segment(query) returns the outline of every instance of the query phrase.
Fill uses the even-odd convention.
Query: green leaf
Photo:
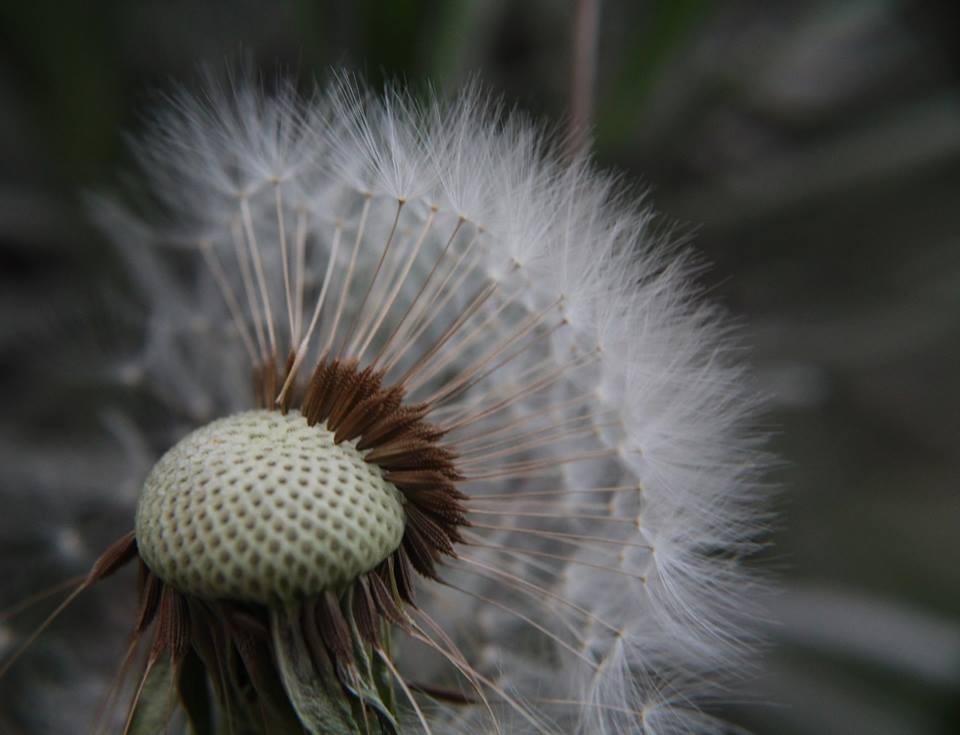
[[[296,607],[281,611],[271,610],[271,632],[283,685],[296,712],[305,728],[313,735],[359,735],[361,731],[353,717],[349,695],[342,689],[331,665],[323,671],[317,671],[310,656],[299,623],[299,615]]]
[[[363,704],[367,705],[374,709],[379,715],[378,719],[380,727],[377,731],[387,735],[396,735],[399,731],[399,726],[389,708],[381,699],[377,688],[370,683],[363,680],[357,671],[357,677],[350,677],[346,671],[341,676],[342,685]]]
[[[393,674],[384,663],[378,655],[372,659],[373,676],[373,680],[382,701],[391,712],[397,712],[397,699],[394,684]],[[384,648],[389,656],[389,629],[385,627],[384,634],[385,641]]]
[[[381,699],[381,694],[377,685],[378,681],[369,655],[358,628],[355,618],[349,612],[352,602],[352,592],[347,597],[345,616],[350,628],[356,660],[362,664],[363,671],[353,669],[353,676],[337,663],[340,682],[346,688],[364,705],[368,705],[379,713],[379,721],[386,735],[396,735],[399,729],[389,702],[385,704]]]
[[[173,674],[173,667],[168,657],[157,658],[147,672],[133,710],[129,727],[127,731],[128,735],[156,735],[163,733],[177,705],[177,697]]]

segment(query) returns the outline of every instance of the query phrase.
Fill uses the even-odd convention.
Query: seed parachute
[[[133,149],[139,166],[120,196],[96,201],[96,217],[114,240],[149,311],[134,382],[183,427],[144,481],[136,516],[69,598],[130,562],[140,569],[132,641],[101,717],[130,734],[188,726],[198,733],[710,733],[724,730],[708,709],[749,656],[758,582],[741,563],[756,547],[764,519],[762,438],[750,427],[758,406],[723,313],[701,300],[692,278],[699,264],[619,182],[584,159],[568,160],[561,142],[472,87],[451,101],[418,100],[396,87],[374,95],[343,74],[308,95],[281,81],[268,86],[243,73],[171,97]]]

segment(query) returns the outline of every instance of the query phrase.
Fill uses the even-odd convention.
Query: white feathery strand
[[[493,400],[497,399],[523,386],[529,385],[533,381],[547,373],[554,372],[558,366],[563,366],[567,369],[575,369],[584,358],[582,354],[572,357],[563,363],[558,363],[554,357],[549,355],[524,366],[514,366],[514,369],[520,368],[516,374],[512,375],[510,380],[491,387],[490,391],[478,392],[446,404],[445,408],[453,410],[443,413],[448,419],[452,416],[457,417],[467,415]]]
[[[402,676],[393,663],[389,654],[379,646],[372,646],[375,652],[390,672],[393,678],[401,688],[407,700],[413,708],[419,723],[422,728],[425,735],[433,735],[433,732],[429,725],[425,716],[412,692]]]
[[[554,540],[560,543],[603,554],[603,546],[610,546],[639,549],[652,552],[653,548],[650,544],[643,544],[605,537],[571,533],[532,528],[472,522],[470,528],[502,532]],[[593,545],[600,544],[600,548]]]
[[[461,327],[499,288],[497,283],[489,283],[479,291],[437,341],[396,381],[398,385],[406,386],[409,380],[418,372],[422,365],[434,356],[457,332]]]
[[[343,281],[334,318],[330,328],[327,340],[320,353],[318,361],[325,359],[333,345],[338,333],[339,324],[345,308],[347,295],[353,279],[355,268],[363,237],[372,199],[371,195],[365,195],[364,202],[355,236],[350,259]]]
[[[592,392],[555,404],[549,404],[538,410],[527,413],[522,416],[495,426],[452,441],[445,442],[445,446],[457,449],[458,453],[463,453],[465,448],[477,444],[483,445],[492,437],[505,432],[514,430],[525,424],[550,414],[558,414],[563,415],[563,411],[572,410],[582,406],[588,401],[594,398],[594,393]]]
[[[358,361],[357,352],[371,324],[375,320],[395,278],[405,264],[407,251],[416,240],[408,223],[398,223],[394,235],[393,241],[387,250],[377,277],[372,281],[366,307],[360,320],[354,323],[352,333],[354,337],[351,343],[351,348],[343,353],[350,356],[354,361]]]
[[[529,316],[513,332],[497,343],[485,354],[463,369],[457,377],[449,381],[434,392],[424,402],[431,404],[441,403],[460,392],[461,390],[474,384],[528,349],[536,342],[536,338],[515,352],[508,358],[495,366],[493,370],[483,374],[477,380],[479,374],[513,345],[518,341],[522,339],[543,322],[544,317],[555,307],[556,303],[538,313]],[[540,334],[539,338],[544,338],[550,334],[549,330]],[[411,393],[419,383],[413,382]]]
[[[583,635],[584,630],[574,621],[567,617],[589,620],[589,618],[584,618],[580,612],[566,604],[560,606],[549,603],[549,598],[538,595],[529,588],[514,584],[508,580],[506,584],[507,590],[519,596],[528,598],[543,616],[553,620],[562,627],[573,641],[582,648],[586,648],[587,642]],[[556,578],[556,570],[539,560],[524,561],[532,569],[538,570],[547,578]],[[482,570],[462,567],[458,570],[487,580],[491,579],[492,575]],[[531,583],[531,587],[537,588],[536,583]],[[470,545],[479,548],[477,544]],[[570,602],[564,598],[565,603]]]
[[[256,350],[253,344],[252,338],[245,323],[240,305],[219,260],[216,255],[210,242],[206,240],[200,240],[198,246],[226,303],[232,319],[244,345],[253,366],[257,364]]]
[[[492,447],[488,450],[475,452],[468,455],[457,455],[457,465],[460,470],[469,473],[472,468],[478,466],[488,466],[494,461],[499,461],[521,454],[527,454],[534,450],[547,448],[559,450],[560,443],[579,438],[597,439],[596,427],[591,426],[577,430],[556,434],[545,433],[535,435],[535,438],[522,442],[518,439],[516,444],[511,444],[498,448]]]
[[[481,509],[474,507],[467,507],[468,514],[516,518],[534,518],[573,521],[595,521],[606,523],[636,525],[636,519],[605,515],[578,514],[573,512],[555,513],[546,513],[516,510],[511,508],[501,510]]]
[[[474,461],[478,458],[488,458],[492,456],[503,456],[503,452],[514,453],[537,447],[548,447],[572,438],[598,437],[601,429],[620,426],[619,420],[602,422],[603,416],[597,417],[579,414],[565,417],[556,424],[537,430],[529,429],[500,436],[496,435],[486,437],[486,440],[472,444],[470,449],[457,449],[457,456],[460,463]],[[461,446],[454,442],[444,445],[451,448]]]
[[[339,354],[342,358],[352,356],[354,349],[355,337],[358,331],[358,327],[362,324],[369,298],[377,281],[384,263],[394,241],[401,212],[405,204],[405,200],[398,200],[393,221],[372,276],[360,302],[351,327],[345,333],[343,343]]]
[[[646,713],[642,710],[632,709],[632,708],[573,699],[560,699],[538,698],[535,697],[530,700],[539,704],[544,704],[577,707],[586,707],[635,716],[642,721],[646,718]]]
[[[295,326],[294,311],[294,301],[291,284],[284,211],[282,191],[282,182],[278,180],[273,183],[275,196],[275,203],[277,222],[278,236],[286,306],[287,308],[291,344],[295,344],[293,335]]]
[[[298,344],[300,340],[304,305],[307,226],[306,211],[301,207],[297,207],[297,223],[295,237],[294,288],[295,301],[293,313],[294,317],[294,327],[291,339],[291,344]]]
[[[112,678],[111,683],[94,717],[91,732],[95,735],[104,734],[107,724],[104,720],[113,707],[122,687],[125,677],[128,673],[141,642],[141,637],[132,636],[125,653]]]
[[[419,374],[417,380],[411,382],[411,390],[417,386],[425,383],[438,372],[442,370],[454,360],[458,358],[469,346],[489,333],[489,328],[502,318],[503,313],[514,301],[522,290],[523,286],[518,286],[514,291],[506,295],[501,295],[498,305],[489,312],[481,322],[467,330],[465,321],[464,327],[460,330],[463,336],[446,349],[439,360],[434,361],[430,367]]]
[[[248,259],[249,256],[244,246],[241,225],[235,220],[231,228],[231,238],[234,246],[234,250],[241,273],[241,277],[247,302],[251,313],[251,321],[253,322],[261,357],[262,364],[266,364],[269,360],[266,339],[263,329],[263,320],[258,303]]]
[[[32,633],[20,643],[18,647],[0,665],[0,678],[2,678],[18,659],[29,649],[32,644],[70,605],[80,594],[89,588],[90,583],[86,577],[83,581],[69,593]]]
[[[505,564],[504,568],[515,568],[522,565],[525,572],[529,571],[531,580],[536,579],[535,575],[539,575],[539,580],[545,584],[555,583],[562,578],[566,570],[558,569],[554,562],[541,559],[535,557],[523,558],[505,551],[503,555],[513,559],[517,564]],[[571,636],[581,647],[586,648],[587,639],[580,635],[575,626],[571,626],[569,620],[565,619],[563,615],[554,612],[553,617],[570,632]],[[480,549],[481,544],[468,544],[473,548]],[[528,594],[530,590],[522,590],[523,594]],[[475,534],[474,538],[483,538]],[[588,634],[590,631],[582,631]],[[549,607],[544,600],[545,606]]]
[[[494,480],[498,481],[507,479],[514,480],[528,480],[532,481],[541,478],[545,479],[555,477],[555,466],[547,463],[540,467],[500,474],[494,477],[476,478],[470,478],[471,481],[480,483]]]
[[[87,575],[81,574],[64,580],[38,592],[34,593],[10,606],[0,610],[0,624],[5,624],[37,603],[41,602],[59,593],[77,586],[83,582]]]
[[[551,327],[542,330],[512,352],[491,366],[488,363],[494,360],[511,344],[502,344],[494,353],[489,355],[483,360],[483,364],[475,364],[469,368],[465,368],[462,378],[455,381],[451,381],[445,386],[439,389],[431,397],[433,403],[440,404],[445,403],[465,392],[495,374],[514,360],[533,348],[539,343],[543,343],[566,324],[566,320],[561,320]],[[552,358],[546,358],[541,364],[556,363]]]
[[[527,580],[518,577],[504,570],[496,568],[462,554],[458,554],[456,560],[477,567],[484,572],[476,572],[485,576],[491,575],[507,580],[515,589],[524,591],[549,609],[550,607],[543,598],[547,597],[556,601],[577,613],[585,619],[596,623],[614,634],[620,632],[617,628],[580,605],[575,603],[559,594]]]
[[[574,514],[608,514],[614,512],[613,503],[613,498],[607,501],[568,503],[559,503],[555,500],[535,501],[522,498],[512,498],[492,500],[482,496],[474,495],[469,498],[469,504],[471,508],[482,509],[512,507],[519,511],[529,511],[549,513],[562,509],[565,518],[567,513]],[[509,515],[510,510],[504,510],[504,514]]]
[[[498,734],[503,735],[499,722],[483,690],[482,682],[476,670],[448,637],[439,625],[418,608],[413,608],[412,613],[422,617],[429,627],[448,645],[449,649],[437,643],[414,621],[408,617],[408,622],[411,628],[410,635],[441,655],[451,663],[470,683],[473,689],[484,705],[490,717],[491,723]]]
[[[489,550],[516,558],[531,556],[584,567],[631,578],[646,584],[646,578],[642,575],[635,574],[620,568],[589,562],[571,557],[530,549],[507,546],[503,544],[495,544],[483,543],[474,539],[474,534],[465,534],[470,546]]]
[[[563,496],[584,494],[629,492],[642,493],[642,487],[637,483],[632,484],[557,491],[558,490],[531,491],[512,493],[485,493],[480,496],[474,494],[471,498],[471,503],[480,500],[508,500],[517,498]]]
[[[619,448],[606,448],[559,457],[549,457],[539,460],[509,463],[489,472],[474,474],[466,474],[466,481],[476,481],[521,476],[547,468],[588,460],[609,458],[619,453]]]
[[[254,268],[264,312],[264,316],[269,339],[270,353],[271,357],[276,357],[278,353],[274,322],[270,302],[270,297],[262,262],[261,253],[254,230],[248,199],[244,196],[240,200],[241,215]]]
[[[338,222],[335,227],[334,234],[326,269],[320,292],[318,295],[307,331],[302,341],[299,345],[288,375],[276,400],[277,405],[282,404],[294,382],[300,367],[308,351],[310,342],[324,303],[336,264],[342,231],[342,224]]]
[[[474,253],[474,249],[478,242],[481,231],[477,229],[471,239],[457,257],[440,283],[434,289],[429,300],[420,310],[420,314],[412,324],[411,330],[420,330],[421,328],[420,319],[426,319],[427,325],[438,314],[456,291],[456,287],[445,290],[454,274],[458,272],[465,261]],[[472,258],[469,265],[458,277],[457,284],[462,284],[464,279],[479,265],[479,256]],[[447,294],[442,304],[436,304],[437,300],[443,292]],[[429,312],[433,316],[423,316]],[[422,331],[417,331],[418,335]]]
[[[553,641],[586,664],[592,669],[596,669],[596,664],[566,641],[529,617],[521,612],[507,605],[482,594],[472,592],[449,582],[443,582],[444,586],[477,600],[494,606],[521,620]]]
[[[456,237],[464,221],[462,218],[458,218],[457,223],[445,245],[436,259],[430,271],[401,317],[397,321],[395,326],[378,353],[371,362],[371,366],[376,366],[387,355],[399,333],[403,330],[413,314],[420,301],[445,258]]]
[[[469,667],[472,671],[474,677],[481,683],[485,685],[507,703],[531,725],[541,735],[560,735],[554,731],[549,730],[523,705],[510,695],[501,687],[472,667]],[[442,629],[421,609],[415,609],[415,613],[427,622],[435,632]],[[494,723],[498,732],[501,732],[499,723],[494,717]],[[416,626],[418,632],[422,635],[426,635],[421,626]],[[465,665],[469,665],[460,653],[459,657]]]
[[[436,209],[431,209],[411,254],[405,255],[405,264],[400,274],[396,278],[392,289],[383,303],[378,316],[371,326],[367,330],[367,335],[356,356],[358,360],[362,358],[374,337],[389,313],[419,254],[436,217]]]
[[[473,240],[470,247],[462,253],[447,276],[438,288],[431,302],[422,310],[423,314],[411,329],[413,333],[409,335],[405,335],[400,347],[384,369],[387,373],[396,366],[436,319],[444,311],[446,306],[473,273],[474,269],[478,267],[480,262],[480,255],[474,255],[470,260],[469,266],[460,273],[452,286],[448,288],[442,300],[436,306],[432,303],[443,290],[450,278],[470,252],[476,240]]]
[[[512,435],[495,442],[478,447],[468,452],[458,452],[458,466],[462,467],[531,450],[556,445],[563,441],[578,438],[597,437],[600,429],[616,426],[617,422],[605,423],[596,423],[595,418],[591,416],[579,416],[570,418],[563,422],[534,434],[533,439],[526,439],[527,434]],[[561,431],[563,427],[570,424],[574,425],[578,423],[587,425]]]
[[[130,705],[122,732],[122,735],[127,735],[130,733],[139,702],[144,692],[145,686],[150,674],[159,658],[159,656],[152,653],[148,657],[142,673],[140,677]]]
[[[442,427],[444,432],[448,433],[474,422],[488,417],[506,408],[529,395],[539,392],[557,381],[570,369],[583,363],[584,357],[578,356],[550,370],[551,365],[556,365],[550,360],[545,360],[535,366],[531,373],[545,372],[546,374],[516,389],[514,393],[510,394],[496,402],[491,406],[474,413],[470,412],[478,407],[471,405],[466,406],[462,412],[450,419]]]

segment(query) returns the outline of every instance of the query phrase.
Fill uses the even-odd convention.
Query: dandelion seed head
[[[181,440],[162,457],[147,477],[138,504],[135,528],[139,554],[152,571],[179,590],[208,600],[231,599],[274,605],[340,588],[377,566],[399,546],[405,528],[401,494],[351,444],[334,442],[334,434],[322,427],[311,427],[300,414],[253,411],[214,421]]]
[[[416,100],[397,86],[375,95],[346,74],[306,96],[281,79],[268,90],[243,72],[222,82],[209,78],[199,94],[177,93],[135,146],[141,170],[129,180],[143,194],[138,207],[104,198],[94,205],[98,219],[115,241],[148,312],[141,347],[111,371],[118,381],[148,393],[168,413],[170,438],[143,487],[134,532],[108,551],[90,581],[121,560],[138,559],[143,580],[137,634],[158,629],[152,650],[178,661],[222,618],[228,650],[255,634],[265,644],[249,671],[265,666],[285,684],[287,713],[310,731],[333,731],[355,715],[415,732],[652,733],[719,732],[723,727],[698,710],[745,661],[752,646],[749,623],[758,586],[740,560],[754,549],[762,521],[762,439],[750,427],[761,402],[752,392],[726,318],[692,286],[700,265],[644,203],[585,158],[564,160],[552,135],[471,86],[452,100]],[[328,671],[334,705],[321,717],[304,690],[305,671]],[[210,662],[204,666],[225,712],[266,693],[238,699]],[[240,715],[262,722],[253,707]]]

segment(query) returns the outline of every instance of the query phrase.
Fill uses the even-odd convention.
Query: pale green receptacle
[[[136,535],[140,556],[157,576],[180,591],[206,599],[234,599],[266,604],[313,597],[325,590],[340,588],[378,565],[400,545],[405,521],[402,496],[376,465],[366,462],[350,441],[335,445],[332,433],[322,425],[308,426],[301,414],[259,410],[237,414],[211,423],[189,434],[161,458],[145,481],[136,516]]]

